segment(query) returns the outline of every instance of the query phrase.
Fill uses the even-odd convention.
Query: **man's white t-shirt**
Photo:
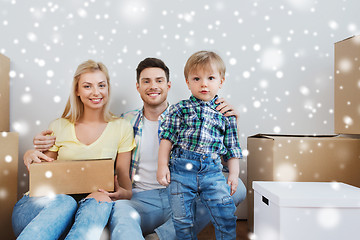
[[[134,180],[134,191],[140,191],[165,188],[157,182],[156,177],[157,170],[158,164],[158,160],[159,140],[158,135],[159,121],[150,121],[144,117],[144,119],[140,147],[140,159],[138,167],[137,177]]]

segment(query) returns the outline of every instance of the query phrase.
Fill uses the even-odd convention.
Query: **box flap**
[[[354,35],[352,36],[351,36],[342,40],[335,42],[335,44],[348,40],[356,36]]]
[[[8,61],[10,61],[10,58],[0,53],[0,60],[1,58],[4,59]]]
[[[67,160],[61,159],[63,160],[56,160],[52,162],[55,163],[60,163],[65,162],[69,163],[67,162],[71,161],[79,162],[84,161],[97,161],[102,160],[100,161],[108,160],[112,160],[112,158],[100,158],[98,159],[81,159],[71,160]],[[44,161],[41,163],[45,163],[48,161]]]
[[[304,138],[302,137],[321,138],[337,137],[340,136],[336,134],[326,135],[314,135],[316,134],[310,135],[292,135],[274,134],[263,134],[259,133],[252,136],[247,137],[250,138],[260,138],[271,139],[285,137],[289,137]]]
[[[256,134],[252,136],[247,137],[250,138],[261,138],[268,139],[272,139],[272,138],[270,134],[264,134],[258,133],[260,134]]]
[[[349,208],[360,208],[360,188],[355,187],[347,184],[336,182],[283,182],[261,181],[254,181],[253,184],[254,191],[267,198],[271,204],[271,202],[281,207],[326,207]]]

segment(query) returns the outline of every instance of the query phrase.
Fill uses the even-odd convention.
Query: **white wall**
[[[46,128],[50,121],[60,116],[68,96],[73,74],[78,64],[88,59],[104,62],[109,67],[113,87],[112,110],[117,114],[140,106],[141,102],[135,88],[135,69],[139,61],[149,56],[159,57],[167,63],[171,71],[172,88],[169,101],[174,102],[189,96],[183,77],[183,66],[188,57],[195,51],[206,49],[218,52],[227,64],[227,80],[221,94],[241,112],[240,127],[242,148],[246,150],[246,137],[258,133],[303,134],[333,134],[333,43],[358,33],[360,2],[348,0],[257,0],[196,1],[184,0],[152,0],[103,1],[97,0],[34,1],[16,0],[0,0],[0,52],[11,58],[11,131],[18,131],[20,135],[19,187],[21,192],[27,191],[27,173],[22,163],[22,156],[26,149],[32,148],[32,137]],[[241,178],[246,182],[246,157],[242,162]]]

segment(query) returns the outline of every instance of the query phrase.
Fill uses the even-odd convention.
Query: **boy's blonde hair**
[[[184,73],[185,79],[187,79],[189,74],[193,71],[199,69],[197,68],[208,69],[211,67],[211,64],[215,64],[216,67],[220,74],[221,78],[225,78],[226,67],[222,59],[219,55],[214,52],[210,51],[198,51],[190,56],[186,63],[185,67],[184,68]]]
[[[74,123],[80,119],[83,114],[84,110],[84,105],[79,96],[77,96],[78,85],[81,75],[87,73],[91,72],[100,71],[104,73],[106,77],[108,90],[108,100],[110,98],[110,80],[107,68],[104,64],[100,62],[96,62],[92,60],[88,60],[80,64],[75,72],[71,89],[70,95],[67,102],[65,109],[61,117],[67,119],[71,122]],[[113,114],[109,110],[109,100],[104,104],[103,114],[104,120],[107,122],[114,120]]]

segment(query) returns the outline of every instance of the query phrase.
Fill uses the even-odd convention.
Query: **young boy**
[[[237,125],[235,117],[227,117],[215,110],[216,106],[217,93],[225,80],[225,66],[223,61],[215,52],[201,51],[193,54],[188,60],[184,69],[185,80],[192,94],[188,100],[184,100],[170,107],[169,112],[161,126],[159,156],[158,162],[157,179],[159,183],[165,186],[169,185],[169,199],[173,214],[173,219],[178,239],[196,239],[196,235],[193,230],[194,222],[194,199],[199,195],[209,211],[215,228],[217,239],[236,239],[236,219],[234,215],[236,208],[231,196],[236,190],[238,184],[239,160],[242,156],[237,134]],[[222,171],[221,157],[228,162],[229,174],[227,183]],[[170,151],[171,156],[169,161]]]

